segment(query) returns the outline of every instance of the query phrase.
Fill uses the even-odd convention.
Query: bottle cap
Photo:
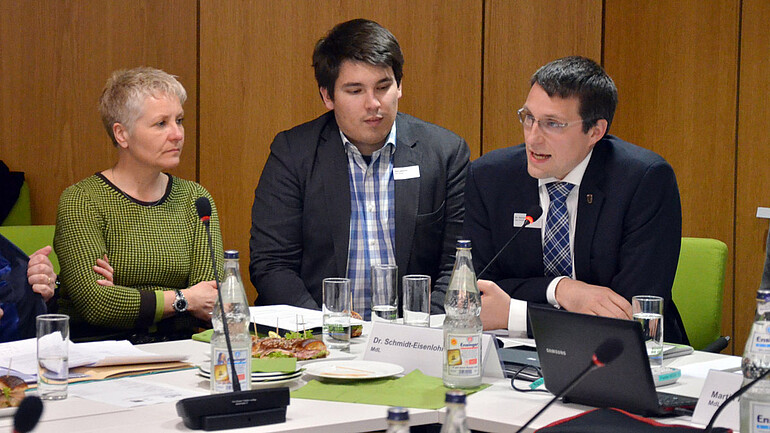
[[[458,240],[456,244],[456,248],[460,248],[469,249],[471,248],[471,241],[469,240]]]
[[[239,259],[239,252],[236,250],[226,250],[224,253],[224,258],[227,259]]]
[[[466,400],[466,395],[463,391],[455,390],[447,391],[445,401],[447,403],[454,403],[465,404]]]
[[[389,407],[388,412],[387,419],[393,421],[409,421],[409,416],[408,409],[401,407]]]

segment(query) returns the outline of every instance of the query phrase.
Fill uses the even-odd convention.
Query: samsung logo
[[[547,353],[556,355],[565,356],[567,355],[565,350],[558,349],[546,348],[546,351]]]

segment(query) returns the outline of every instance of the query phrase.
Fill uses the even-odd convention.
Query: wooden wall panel
[[[756,291],[761,279],[769,220],[755,218],[757,207],[770,207],[770,171],[767,164],[770,159],[770,139],[767,132],[767,120],[770,116],[770,106],[767,102],[770,91],[770,36],[765,27],[770,19],[770,3],[763,0],[743,0],[742,22],[738,127],[735,237],[735,301],[734,305],[735,325],[735,352],[741,354],[753,319]]]
[[[696,0],[672,2],[640,2],[626,0],[607,2],[605,13],[604,66],[617,84],[619,91],[619,105],[611,133],[661,154],[671,163],[677,175],[683,210],[683,236],[709,237],[725,241],[731,252],[735,249],[733,236],[735,137],[738,44],[739,2],[703,2]],[[732,336],[732,260],[729,260],[724,299],[723,332]]]
[[[375,3],[349,0],[336,1],[254,2],[210,1],[200,2],[200,117],[200,181],[214,195],[222,220],[223,235],[226,247],[240,249],[243,280],[248,281],[248,245],[253,192],[269,152],[269,145],[278,132],[312,119],[324,112],[311,66],[311,54],[316,41],[337,23],[359,17],[373,19],[392,31],[399,41],[405,56],[403,88],[400,110],[451,129],[465,138],[478,156],[480,141],[480,107],[482,2],[393,0]],[[245,283],[251,300],[256,296],[250,284]]]
[[[483,103],[483,153],[523,142],[523,132],[515,112],[523,105],[530,89],[529,80],[533,73],[541,66],[555,59],[570,55],[582,55],[600,61],[601,43],[602,4],[601,0],[521,1],[491,0],[486,2],[485,21]]]
[[[143,1],[57,0],[27,2],[0,0],[0,156],[11,169],[25,172],[30,185],[34,224],[54,224],[59,194],[68,185],[114,164],[116,154],[101,124],[97,103],[105,81],[113,70],[144,65],[158,67],[179,76],[189,95],[185,108],[187,133],[183,162],[174,174],[195,180],[196,148],[197,23],[196,0]]]

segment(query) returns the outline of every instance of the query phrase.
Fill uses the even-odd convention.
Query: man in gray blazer
[[[447,130],[399,112],[403,58],[398,42],[388,30],[369,20],[359,19],[339,24],[317,43],[313,55],[313,65],[323,103],[330,111],[316,119],[278,134],[271,145],[271,151],[255,192],[250,243],[250,278],[258,292],[257,305],[287,304],[316,309],[322,305],[322,279],[329,277],[350,277],[353,293],[353,309],[368,319],[371,313],[370,266],[379,263],[396,263],[400,276],[416,273],[430,275],[434,283],[447,283],[452,269],[456,241],[460,234],[464,214],[463,193],[470,149],[462,138]]]

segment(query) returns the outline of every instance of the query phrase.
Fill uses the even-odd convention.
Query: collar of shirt
[[[586,170],[592,154],[593,148],[586,157],[562,179],[560,180],[554,177],[547,178],[538,180],[538,186],[541,188],[550,183],[557,182],[566,182],[579,187]],[[577,188],[573,188],[574,192]]]

